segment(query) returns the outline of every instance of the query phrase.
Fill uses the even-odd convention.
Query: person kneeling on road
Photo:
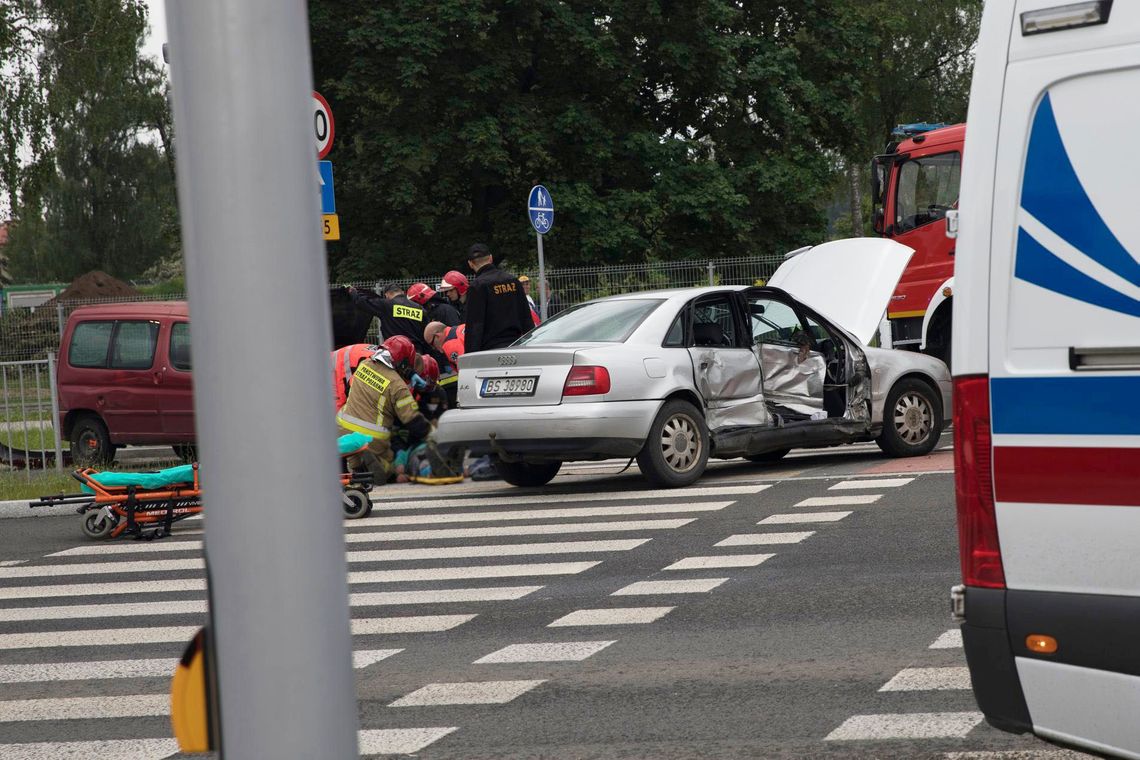
[[[427,438],[431,430],[430,424],[421,412],[408,386],[414,371],[417,356],[412,343],[406,336],[389,337],[371,358],[360,363],[354,375],[346,403],[337,414],[337,423],[343,430],[361,433],[372,439],[366,451],[349,458],[349,466],[354,470],[366,469],[372,472],[374,485],[384,485],[394,473],[392,440],[393,428],[397,422],[407,430],[409,445],[414,446]]]

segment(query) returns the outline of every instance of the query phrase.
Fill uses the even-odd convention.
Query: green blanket
[[[121,487],[134,486],[149,490],[156,490],[174,486],[192,484],[194,479],[193,465],[186,464],[154,472],[114,472],[110,471],[93,474],[91,479],[106,487]],[[88,486],[84,485],[83,491],[89,493],[95,492]]]

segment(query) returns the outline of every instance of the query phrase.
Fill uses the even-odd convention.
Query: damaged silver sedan
[[[642,473],[656,486],[684,486],[698,479],[711,458],[775,462],[794,448],[821,447],[872,440],[891,456],[926,455],[936,444],[949,411],[950,375],[942,361],[916,353],[869,347],[895,285],[912,250],[885,239],[852,239],[824,244],[787,259],[765,287],[706,287],[622,295],[581,304],[538,326],[510,348],[465,355],[460,361],[459,409],[446,412],[440,422],[436,440],[445,448],[495,455],[498,472],[511,484],[534,487],[551,481],[564,461],[636,458]]]

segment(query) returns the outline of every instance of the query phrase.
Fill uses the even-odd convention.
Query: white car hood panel
[[[875,238],[852,238],[824,243],[784,261],[768,281],[767,285],[782,289],[826,316],[854,335],[866,346],[878,329],[897,284],[913,253],[913,249],[890,240]]]

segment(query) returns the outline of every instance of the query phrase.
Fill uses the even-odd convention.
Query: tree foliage
[[[3,169],[0,175],[14,220],[8,246],[14,274],[30,280],[66,280],[97,267],[120,277],[132,277],[178,248],[172,160],[169,154],[170,125],[163,76],[156,63],[138,55],[148,24],[143,0],[16,0],[4,19],[6,31],[0,41],[4,66],[16,73],[17,89],[5,95],[2,139]]]

